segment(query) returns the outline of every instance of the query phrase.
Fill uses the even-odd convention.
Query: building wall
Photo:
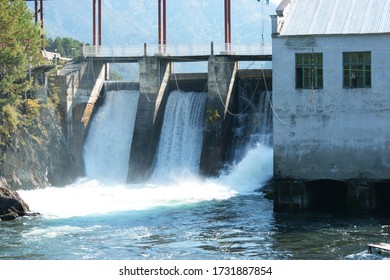
[[[273,119],[274,139],[274,164],[275,178],[293,178],[303,180],[319,180],[323,179],[342,180],[360,179],[375,180],[390,179],[390,44],[390,34],[378,34],[376,35],[324,36],[309,36],[277,37],[273,39],[273,103],[276,115]],[[371,51],[372,69],[372,87],[368,89],[343,89],[343,52]],[[322,90],[295,90],[295,53],[306,53],[308,52],[323,52],[324,80],[324,86]]]

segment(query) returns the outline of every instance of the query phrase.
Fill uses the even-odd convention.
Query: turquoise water
[[[243,195],[237,195],[227,199],[213,200],[173,206],[154,207],[150,209],[115,212],[104,214],[89,214],[84,216],[62,217],[45,216],[19,219],[15,221],[0,224],[0,259],[58,259],[62,260],[109,259],[113,260],[124,259],[150,260],[157,259],[175,260],[184,259],[194,260],[225,259],[378,259],[386,259],[386,255],[368,254],[366,244],[370,242],[382,242],[383,238],[378,233],[386,219],[369,217],[363,218],[338,217],[315,213],[303,215],[274,214],[271,202],[258,193]],[[70,200],[69,207],[73,207]]]
[[[273,259],[383,259],[387,256],[367,254],[367,243],[382,242],[381,226],[388,223],[387,218],[373,217],[339,217],[318,213],[308,213],[304,215],[280,214],[273,212],[273,203],[257,191],[273,176],[273,150],[263,144],[254,144],[237,165],[232,166],[217,178],[202,178],[194,174],[199,161],[194,155],[200,156],[198,145],[203,140],[197,137],[204,134],[201,128],[186,124],[195,118],[204,119],[196,110],[190,110],[191,115],[185,123],[173,121],[182,119],[182,104],[192,108],[203,98],[194,98],[193,94],[173,93],[175,107],[166,111],[174,117],[168,119],[171,125],[162,130],[161,137],[171,139],[172,131],[177,139],[168,140],[166,145],[159,145],[158,179],[140,184],[125,184],[129,158],[129,145],[131,141],[137,100],[140,93],[127,91],[107,92],[105,102],[95,115],[84,149],[84,160],[86,164],[86,178],[81,179],[66,187],[52,187],[19,193],[33,211],[41,213],[40,217],[27,217],[10,222],[0,223],[0,259],[79,260],[93,259],[98,260],[114,260],[127,259],[146,260]],[[189,145],[174,144],[181,149],[171,149],[168,144],[178,140]],[[199,139],[190,145],[191,139]],[[180,161],[178,173],[176,163]],[[130,110],[128,104],[133,104]]]

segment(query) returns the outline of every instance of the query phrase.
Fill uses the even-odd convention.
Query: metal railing
[[[131,57],[154,56],[173,56],[177,57],[196,56],[204,56],[225,54],[238,55],[272,55],[272,44],[216,44],[212,42],[209,44],[188,44],[166,45],[161,45],[153,44],[155,45],[146,44],[138,46],[109,47],[107,46],[83,46],[83,53],[84,57]]]

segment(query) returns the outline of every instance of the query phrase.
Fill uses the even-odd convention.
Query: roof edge
[[[284,12],[291,2],[291,0],[282,0],[282,1],[279,5],[276,10],[276,12],[279,17],[283,17],[284,16]]]

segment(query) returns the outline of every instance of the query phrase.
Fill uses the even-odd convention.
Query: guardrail
[[[177,57],[184,56],[204,56],[224,54],[241,55],[272,55],[272,44],[215,44],[212,42],[209,44],[189,44],[167,45],[150,45],[145,43],[143,46],[124,46],[122,47],[118,46],[114,47],[102,46],[83,46],[83,53],[84,57],[131,57],[154,56],[162,55],[163,56],[173,56]]]

